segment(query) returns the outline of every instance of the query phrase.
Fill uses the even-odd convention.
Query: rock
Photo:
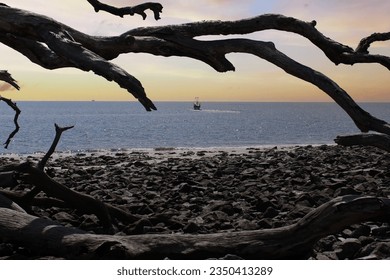
[[[7,255],[12,255],[14,250],[14,248],[12,244],[8,243],[0,243],[0,257],[9,256]]]
[[[186,233],[196,233],[200,231],[201,229],[201,227],[194,222],[190,222],[183,228],[183,232]]]
[[[228,254],[223,257],[218,260],[244,260],[244,259],[236,255]]]
[[[380,259],[389,259],[390,257],[390,242],[373,242],[363,247],[359,253],[359,259],[365,259],[369,260]]]
[[[330,236],[325,237],[319,240],[317,244],[317,246],[323,250],[328,251],[332,250],[334,244],[337,240],[337,239],[334,235],[330,235]]]
[[[335,190],[334,195],[335,197],[339,196],[350,195],[357,195],[361,194],[360,192],[350,187],[342,187],[340,188]]]
[[[361,236],[369,236],[371,232],[371,228],[369,226],[365,225],[360,225],[351,233],[350,237],[357,238],[359,238]]]
[[[336,253],[339,259],[353,259],[355,255],[359,250],[361,248],[361,244],[359,240],[355,238],[347,238],[340,244],[340,248],[336,250]]]
[[[271,202],[268,198],[264,197],[260,197],[255,201],[254,206],[256,210],[261,212],[265,212],[267,208],[271,207],[275,208],[277,206]]]
[[[278,214],[279,216],[279,211],[273,207],[272,206],[267,208],[263,215],[264,218],[273,218],[277,216]]]
[[[374,228],[371,230],[372,234],[372,235],[377,236],[388,236],[390,232],[390,226],[382,226],[380,227]]]
[[[240,230],[253,230],[258,229],[258,226],[256,222],[247,220],[248,219],[242,219],[237,222],[237,229]]]
[[[66,212],[62,211],[53,215],[52,217],[59,222],[62,223],[67,224],[65,223],[78,224],[77,219],[70,214]]]
[[[152,230],[149,228],[153,227],[153,225],[150,221],[149,219],[143,218],[135,223],[126,227],[124,231],[127,234],[132,235],[137,234],[141,234],[145,233],[145,229],[143,228],[147,227],[147,230],[150,231]]]

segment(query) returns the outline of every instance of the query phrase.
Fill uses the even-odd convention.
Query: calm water
[[[172,147],[225,147],[294,144],[322,144],[333,143],[334,136],[358,132],[351,120],[338,106],[331,103],[204,103],[201,111],[193,111],[191,102],[157,102],[158,112],[145,112],[140,104],[133,102],[19,102],[18,104],[22,112],[20,116],[20,130],[7,150],[0,148],[2,153],[30,153],[48,150],[54,135],[54,122],[62,126],[75,125],[75,129],[65,132],[58,147],[59,151],[68,151],[106,149],[118,149]],[[0,104],[0,141],[4,142],[13,128],[13,111],[3,104]],[[366,103],[361,106],[376,116],[390,121],[390,104],[382,103]]]

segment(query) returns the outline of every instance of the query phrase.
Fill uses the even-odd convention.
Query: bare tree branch
[[[4,81],[8,83],[14,87],[15,89],[19,90],[20,88],[16,81],[12,78],[11,74],[7,73],[9,72],[5,70],[0,70],[0,80]],[[0,35],[1,37],[1,33]]]
[[[59,127],[56,123],[55,126],[55,130],[56,134],[51,146],[48,151],[40,161],[39,160],[38,167],[39,169],[43,170],[48,160],[54,152],[58,144],[61,137],[62,133],[68,130],[73,128],[75,126],[63,127]]]
[[[4,101],[7,105],[15,111],[14,121],[15,127],[16,128],[12,131],[4,144],[5,149],[7,149],[10,143],[13,138],[17,133],[19,131],[20,127],[18,123],[18,119],[21,112],[22,111],[18,108],[17,104],[10,99],[0,96],[0,101]]]
[[[357,53],[362,53],[367,54],[369,53],[368,49],[372,43],[373,43],[377,41],[385,41],[390,40],[390,32],[386,32],[388,33],[375,33],[361,40],[356,50]]]
[[[121,68],[103,58],[86,48],[80,43],[74,40],[73,35],[80,36],[81,33],[71,28],[46,17],[15,9],[5,6],[0,6],[0,42],[18,50],[32,61],[46,68],[51,69],[66,67],[73,67],[85,71],[92,71],[96,74],[105,78],[109,81],[114,81],[120,86],[126,89],[137,98],[147,111],[156,110],[156,108],[152,101],[147,97],[141,83],[134,77]]]
[[[123,35],[142,36],[152,36],[168,40],[173,37],[176,38],[193,38],[208,35],[220,35],[247,34],[271,29],[295,33],[304,37],[311,41],[314,45],[321,49],[328,58],[337,65],[342,64],[369,63],[378,63],[390,70],[390,58],[381,56],[363,54],[359,52],[355,52],[351,47],[344,45],[329,38],[317,30],[315,21],[309,22],[302,21],[294,18],[275,14],[268,14],[236,21],[207,21],[191,23],[179,25],[174,25],[158,27],[146,27],[134,29],[127,32]]]
[[[145,10],[149,9],[153,11],[155,20],[159,20],[160,18],[160,13],[162,13],[163,6],[159,3],[155,3],[149,2],[141,4],[136,6],[130,7],[123,7],[119,8],[108,5],[96,0],[87,0],[94,8],[95,12],[99,12],[101,10],[105,11],[114,15],[116,15],[122,17],[125,15],[128,15],[133,16],[134,14],[138,14],[142,16],[144,20],[145,20],[147,16],[145,12]]]

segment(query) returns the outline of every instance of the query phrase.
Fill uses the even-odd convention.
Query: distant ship
[[[195,101],[193,105],[193,109],[196,110],[201,110],[201,103],[199,102],[199,98],[197,97],[196,96]]]

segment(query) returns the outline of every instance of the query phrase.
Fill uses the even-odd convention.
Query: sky
[[[268,13],[282,14],[307,21],[316,20],[318,30],[330,38],[355,48],[361,39],[375,32],[390,32],[390,20],[388,16],[390,9],[390,1],[386,0],[365,1],[361,0],[279,0],[271,1],[240,0],[208,0],[186,1],[163,0],[159,1],[164,7],[161,20],[155,21],[150,10],[145,21],[139,16],[120,18],[104,12],[95,13],[92,7],[86,0],[1,0],[10,6],[28,10],[45,15],[88,34],[106,36],[118,35],[136,27],[178,24],[206,20],[238,20]],[[201,101],[322,102],[332,101],[329,97],[314,86],[287,74],[281,69],[259,58],[246,54],[228,54],[228,59],[237,67],[235,72],[219,73],[206,64],[189,58],[177,57],[160,57],[147,54],[125,54],[112,61],[141,81],[149,97],[154,101],[192,101],[196,95]],[[22,87],[20,91],[12,90],[0,82],[0,94],[14,100],[72,100],[131,101],[135,100],[127,91],[101,77],[76,69],[67,69],[47,70],[30,62],[27,58],[4,45],[0,45],[0,69],[9,71]],[[341,86],[358,102],[390,102],[389,71],[378,65],[363,64],[351,66],[342,65],[336,66],[327,59],[323,53],[306,39],[298,35],[277,31],[265,31],[247,35],[248,38],[274,42],[277,48],[299,62],[325,74]],[[390,56],[390,41],[372,44],[370,52]],[[130,3],[141,3],[146,1],[105,0],[104,2],[115,6],[122,6]]]

